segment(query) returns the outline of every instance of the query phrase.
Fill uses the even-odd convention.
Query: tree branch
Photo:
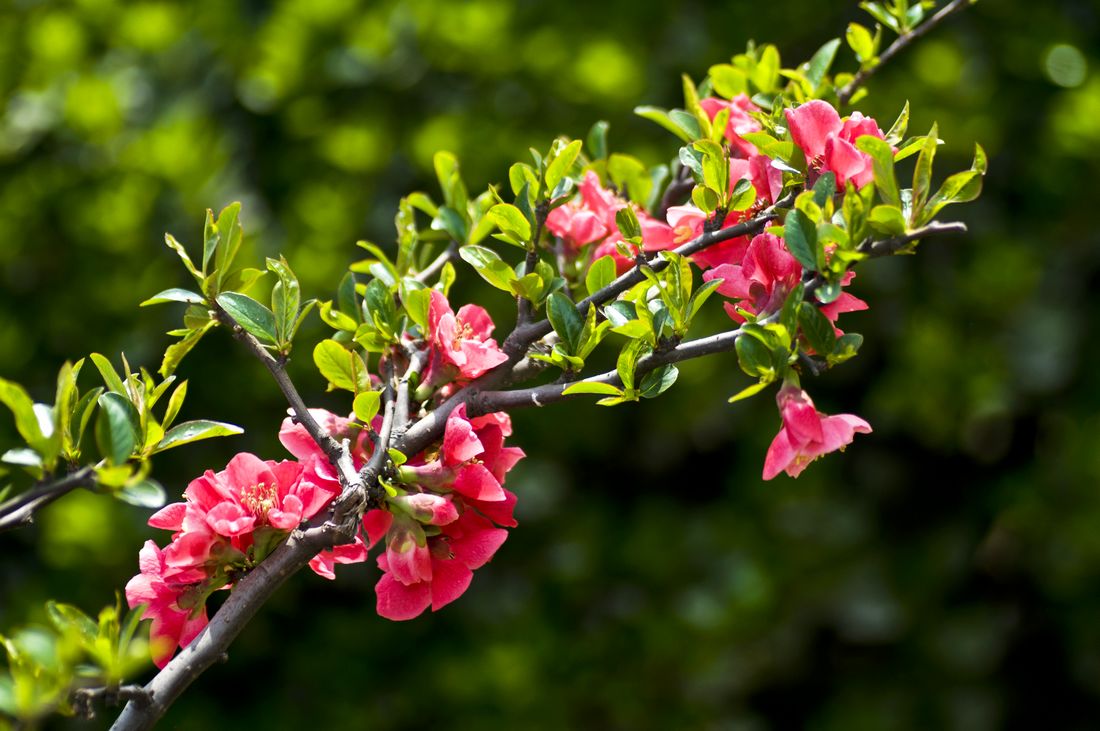
[[[563,391],[578,383],[602,383],[623,386],[616,369],[598,375],[567,383],[552,383],[530,388],[505,391],[483,391],[475,395],[469,403],[472,412],[476,414],[533,406],[541,406],[590,394],[575,393],[566,395]],[[733,350],[742,331],[738,329],[707,337],[685,342],[671,349],[652,353],[638,360],[635,369],[635,377],[639,378],[651,371],[664,365]]]
[[[446,263],[454,258],[458,251],[458,243],[452,240],[446,249],[442,252],[426,267],[413,278],[417,281],[426,284],[428,280],[437,273],[442,270]]]
[[[85,466],[55,480],[39,482],[30,489],[0,504],[0,533],[32,523],[34,512],[74,490],[83,487],[91,487],[95,485],[94,470],[93,466]]]
[[[924,35],[952,15],[977,2],[977,0],[953,0],[922,24],[908,32],[899,36],[879,57],[877,62],[873,65],[862,69],[854,76],[852,80],[837,92],[838,100],[841,105],[847,104],[852,95],[882,66],[911,43]]]

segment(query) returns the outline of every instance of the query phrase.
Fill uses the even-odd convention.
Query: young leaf
[[[743,389],[729,398],[727,402],[731,403],[751,397],[758,393],[767,387],[773,381],[768,379],[761,379],[761,380]]]
[[[871,156],[872,160],[875,185],[884,202],[891,205],[900,207],[900,197],[894,171],[894,153],[889,143],[872,135],[863,135],[855,141],[857,148]]]
[[[154,454],[172,448],[200,440],[243,433],[243,429],[231,424],[207,420],[195,420],[182,423],[168,430],[160,441],[153,448],[149,454]]]
[[[241,206],[240,202],[232,202],[219,213],[216,226],[219,240],[215,256],[215,263],[219,285],[223,282],[230,269],[242,242],[243,230],[239,220]],[[204,271],[206,271],[205,264],[206,257],[204,252]]]
[[[175,239],[172,235],[165,233],[165,242],[167,246],[175,251],[187,269],[197,281],[201,285],[204,281],[204,275],[196,268],[187,254],[182,244]]]
[[[93,353],[89,356],[100,373],[109,390],[121,394],[126,394],[126,389],[121,378],[113,366],[107,358],[98,353]]]
[[[590,154],[593,159],[603,159],[608,156],[607,137],[609,126],[608,122],[602,120],[593,124],[586,138],[586,145]]]
[[[552,191],[556,188],[572,166],[580,152],[582,143],[579,139],[566,144],[549,163],[546,170],[546,189]]]
[[[816,227],[803,212],[797,209],[792,209],[788,214],[784,223],[784,239],[791,253],[807,271],[817,271],[818,245]]]
[[[461,258],[475,268],[480,276],[491,285],[506,292],[512,293],[511,283],[517,278],[513,269],[493,250],[477,245],[468,245],[459,249],[459,254]]]
[[[579,313],[575,305],[563,294],[556,292],[549,296],[547,303],[547,315],[555,331],[559,336],[567,349],[569,355],[577,354],[580,344],[579,339],[584,326],[584,320]]]
[[[138,305],[142,307],[154,304],[170,302],[179,302],[190,304],[200,305],[205,302],[204,298],[199,294],[192,291],[180,288],[171,288],[162,291],[155,295],[143,301]]]
[[[363,391],[355,396],[353,403],[353,411],[357,419],[364,424],[369,425],[377,414],[380,407],[381,392],[377,391]]]
[[[920,151],[914,171],[913,182],[913,202],[912,207],[913,213],[912,217],[914,221],[927,201],[930,191],[933,162],[938,142],[938,127],[934,122],[932,127],[925,139]]]
[[[619,396],[624,392],[618,387],[608,383],[585,381],[580,381],[572,384],[562,391],[563,395],[587,394]]]
[[[532,225],[519,209],[513,205],[502,203],[494,206],[490,209],[487,215],[500,230],[514,239],[516,243],[526,244],[532,240]]]
[[[589,295],[593,295],[598,291],[609,285],[615,278],[616,272],[616,268],[613,257],[606,255],[593,262],[590,266],[585,279],[586,289]]]
[[[819,355],[826,355],[832,352],[836,342],[836,334],[832,324],[819,308],[808,302],[803,302],[800,306],[798,312],[798,318],[802,333],[810,347]]]
[[[248,296],[234,292],[225,292],[217,296],[216,300],[219,306],[244,330],[259,339],[274,343],[278,342],[274,315],[267,307]]]
[[[96,438],[100,451],[115,465],[121,465],[130,457],[138,443],[140,428],[140,418],[132,403],[123,395],[113,392],[108,392],[101,395],[98,400],[100,410],[96,427]]]
[[[216,325],[215,321],[209,320],[200,327],[187,331],[180,340],[168,347],[165,352],[158,372],[163,377],[167,377],[173,374],[181,361],[208,331]]]
[[[366,366],[359,354],[349,350],[334,340],[329,339],[319,342],[313,352],[314,361],[322,375],[329,381],[331,388],[338,388],[358,392],[370,390],[370,383]]]
[[[839,38],[835,38],[822,45],[809,61],[806,77],[815,90],[819,87],[833,62],[841,42]]]
[[[679,372],[675,365],[667,364],[648,373],[643,377],[639,389],[639,395],[644,398],[652,399],[667,391],[677,380]]]
[[[167,496],[163,487],[155,480],[147,478],[134,483],[125,485],[122,489],[115,493],[116,498],[129,504],[139,507],[154,509],[162,507],[167,501]]]

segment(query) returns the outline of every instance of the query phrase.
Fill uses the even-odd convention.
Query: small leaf
[[[894,171],[894,153],[889,143],[872,135],[863,135],[856,140],[857,148],[871,156],[875,186],[883,200],[886,204],[900,207],[900,197]]]
[[[247,332],[260,339],[273,343],[278,343],[274,314],[267,307],[248,296],[234,292],[225,292],[217,296],[216,301],[237,324]]]
[[[850,23],[846,32],[846,39],[850,48],[853,50],[861,64],[866,63],[875,57],[875,46],[873,37],[867,28],[857,23]]]
[[[607,140],[607,135],[609,127],[609,123],[601,120],[596,122],[591,128],[586,138],[586,145],[590,154],[593,159],[602,159],[606,158],[608,153]]]
[[[806,76],[814,89],[819,87],[833,62],[841,42],[839,38],[835,38],[822,45],[809,61]]]
[[[171,288],[162,291],[155,295],[143,301],[138,305],[142,307],[154,304],[170,302],[183,302],[181,303],[200,305],[206,301],[201,295],[192,291],[180,288]]]
[[[511,283],[517,279],[515,272],[495,251],[478,245],[468,245],[459,249],[459,254],[461,258],[475,268],[479,275],[492,286],[507,292],[512,293]]]
[[[579,139],[566,144],[547,166],[545,179],[547,190],[554,190],[572,167],[581,150],[582,143]]]
[[[765,379],[763,379],[758,382],[750,385],[729,398],[727,402],[731,403],[751,397],[758,393],[767,387],[773,381]]]
[[[381,392],[377,391],[363,391],[354,397],[353,406],[353,411],[357,419],[364,424],[370,425],[380,409]]]
[[[235,425],[221,422],[206,420],[194,420],[182,423],[168,430],[163,437],[153,448],[150,453],[154,454],[172,448],[200,440],[243,433],[243,429]]]
[[[36,448],[44,443],[44,438],[36,415],[34,411],[34,403],[25,390],[18,384],[0,378],[0,401],[10,409],[15,419],[15,424],[19,433],[28,444]]]
[[[803,212],[797,209],[792,209],[788,214],[784,223],[784,239],[790,252],[807,271],[817,271],[818,245],[816,227]]]
[[[547,315],[555,331],[561,338],[570,355],[576,355],[579,349],[579,339],[584,326],[584,321],[573,302],[563,294],[555,292],[547,299]]]
[[[359,354],[349,350],[334,340],[329,339],[319,342],[313,352],[313,359],[322,375],[328,380],[332,387],[358,392],[370,390],[370,383],[366,366]]]
[[[579,381],[568,386],[562,393],[564,395],[587,394],[618,396],[623,393],[622,389],[611,384],[599,382],[585,381]]]
[[[100,409],[96,427],[96,438],[100,451],[115,465],[120,465],[128,460],[138,443],[140,431],[140,418],[133,404],[123,395],[113,392],[108,392],[101,395],[97,401]]]
[[[173,392],[169,400],[163,420],[162,425],[164,429],[170,428],[176,417],[186,397],[188,382],[185,380],[178,385]]]
[[[804,302],[799,306],[798,318],[802,333],[810,347],[818,354],[825,355],[831,353],[836,342],[835,330],[832,324],[819,308],[808,302]]]
[[[135,483],[127,485],[114,494],[116,498],[129,504],[139,507],[154,509],[162,507],[167,501],[167,496],[163,487],[155,480],[146,478]]]
[[[532,235],[532,228],[530,222],[516,206],[504,203],[493,206],[487,215],[502,232],[513,235],[519,242],[526,243],[531,241]]]
[[[162,377],[167,377],[173,374],[181,361],[208,331],[216,325],[215,321],[210,320],[200,327],[192,329],[177,342],[167,348],[158,371]]]
[[[106,357],[98,353],[92,353],[90,357],[103,379],[109,390],[123,395],[127,392],[122,380],[114,367]]]
[[[616,268],[614,260],[610,255],[605,255],[594,261],[590,266],[585,278],[586,290],[590,296],[607,286],[616,279]]]
[[[196,268],[187,254],[182,244],[175,239],[172,235],[165,233],[165,242],[167,246],[175,251],[187,269],[195,278],[199,284],[203,283],[204,277],[200,271]]]
[[[642,380],[639,389],[639,395],[644,398],[654,398],[665,392],[674,384],[678,377],[679,371],[674,365],[668,364],[649,372]]]
[[[634,109],[635,114],[651,121],[655,122],[678,137],[686,143],[690,143],[698,138],[699,134],[693,134],[687,130],[676,121],[674,121],[667,110],[651,106],[639,106]],[[696,122],[696,133],[698,131]]]
[[[907,229],[904,217],[900,209],[889,205],[878,205],[872,209],[867,219],[872,228],[890,236],[903,235]]]

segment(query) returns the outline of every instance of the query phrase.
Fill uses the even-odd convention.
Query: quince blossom
[[[431,360],[424,381],[442,385],[457,378],[465,380],[474,379],[507,360],[507,356],[500,350],[495,340],[490,337],[495,325],[484,308],[471,304],[463,305],[456,314],[451,308],[445,295],[437,290],[432,290],[429,311],[429,328],[428,339],[431,345]]]
[[[842,122],[838,112],[827,102],[820,100],[812,100],[793,109],[786,109],[785,113],[793,141],[804,153],[810,173],[815,178],[822,170],[835,172],[837,187],[842,188],[849,179],[857,188],[861,188],[873,179],[872,157],[856,148],[855,143],[860,136],[870,135],[884,140],[884,134],[873,119],[856,112]]]
[[[728,109],[730,114],[724,135],[729,143],[732,151],[742,157],[749,157],[757,152],[756,147],[742,138],[741,135],[762,130],[761,125],[750,116],[749,112],[759,112],[760,108],[751,101],[748,96],[742,93],[727,101],[719,98],[711,97],[703,98],[698,102],[712,122],[723,109]]]
[[[594,259],[609,254],[614,259],[618,273],[622,274],[635,264],[632,260],[620,254],[616,245],[623,240],[615,219],[616,213],[632,204],[601,186],[599,179],[595,172],[588,171],[579,186],[579,199],[555,208],[547,217],[546,226],[553,234],[561,239],[570,254],[576,254],[582,246],[592,243],[599,242],[593,254]],[[673,247],[672,229],[666,224],[654,218],[643,211],[635,209],[642,233],[643,251],[650,252],[664,250]]]
[[[792,384],[786,382],[776,396],[782,419],[782,426],[768,449],[763,470],[763,479],[770,480],[784,470],[790,477],[797,477],[812,461],[825,454],[843,448],[853,440],[855,433],[871,433],[871,427],[865,420],[850,414],[826,415],[816,410],[808,394]]]
[[[151,619],[150,648],[153,659],[158,668],[164,668],[178,647],[185,647],[204,629],[208,622],[204,602],[196,600],[190,585],[168,577],[175,573],[166,565],[164,552],[151,540],[146,542],[139,554],[140,573],[128,582],[125,589],[128,604],[131,608],[145,604],[142,619]]]

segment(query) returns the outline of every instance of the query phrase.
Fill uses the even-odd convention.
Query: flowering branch
[[[0,504],[0,533],[32,523],[34,512],[70,492],[81,487],[91,487],[95,485],[94,470],[93,466],[85,466],[58,479],[39,483],[29,490]]]
[[[925,22],[910,31],[899,36],[879,57],[877,62],[870,66],[861,69],[845,86],[838,90],[837,95],[840,105],[847,104],[852,95],[882,66],[914,41],[923,36],[949,17],[978,1],[976,0],[953,0],[949,4],[940,9]]]

